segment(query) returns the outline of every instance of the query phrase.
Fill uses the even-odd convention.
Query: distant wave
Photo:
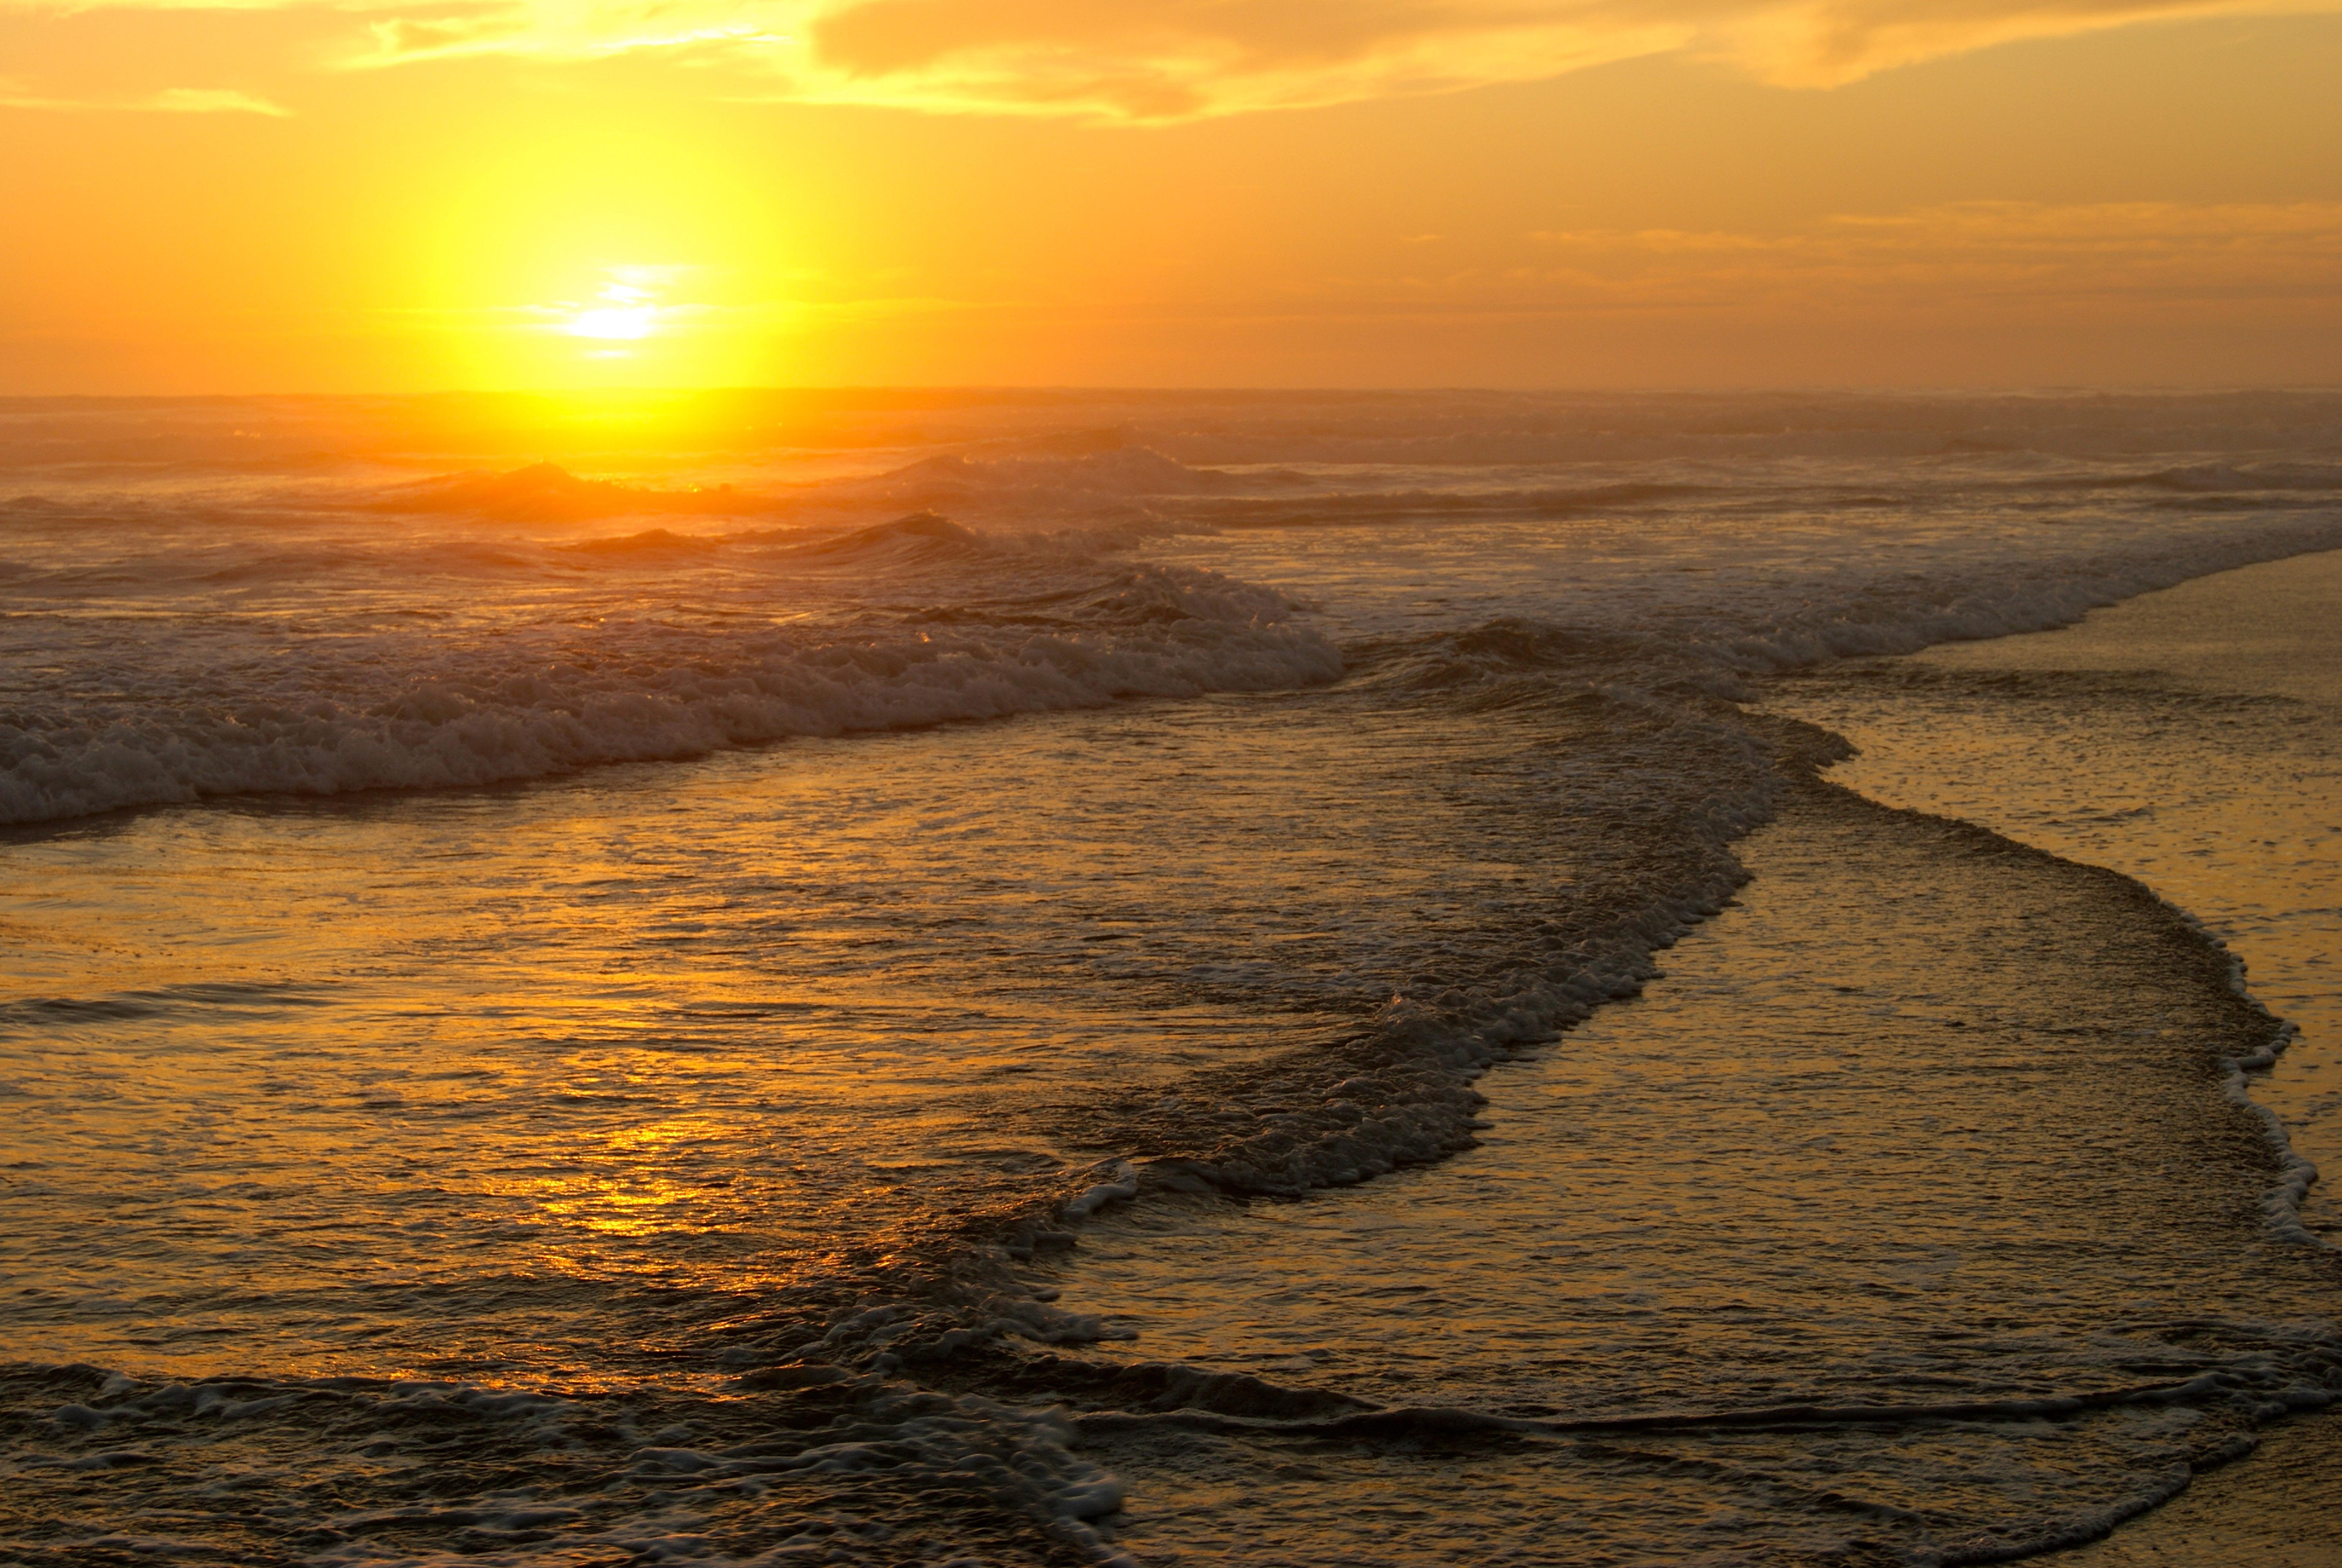
[[[736,514],[768,508],[771,503],[738,491],[728,484],[674,491],[580,477],[552,463],[538,463],[503,473],[454,474],[415,483],[370,502],[374,510],[415,514],[455,513],[526,522],[567,522],[645,513]]]
[[[2342,464],[2294,462],[2202,463],[2029,481],[2027,486],[2049,489],[2144,489],[2212,495],[2259,492],[2342,492]]]
[[[445,475],[401,485],[365,504],[370,510],[413,514],[456,514],[533,524],[570,523],[635,514],[759,515],[859,509],[938,511],[1010,504],[1052,513],[1146,497],[1212,495],[1305,483],[1298,475],[1273,473],[1237,475],[1184,464],[1146,447],[1130,447],[1064,455],[940,454],[875,474],[788,486],[763,494],[726,485],[668,488],[582,477],[549,462],[506,471]]]
[[[1688,483],[1630,482],[1576,489],[1536,487],[1440,490],[1419,488],[1376,492],[1343,491],[1310,495],[1210,499],[1188,504],[1183,514],[1225,528],[1256,527],[1342,526],[1381,522],[1493,516],[1513,519],[1564,518],[1596,511],[1635,508],[1643,504],[1720,494],[1722,487]]]
[[[963,496],[984,492],[1046,490],[1113,494],[1209,494],[1254,486],[1257,480],[1183,464],[1148,447],[1134,446],[1072,456],[1015,455],[986,458],[953,454],[926,458],[865,483],[871,488]]]
[[[569,553],[599,555],[645,556],[648,555],[702,554],[721,547],[718,541],[704,537],[678,534],[661,527],[629,534],[583,541],[562,547]]]
[[[854,558],[930,558],[964,553],[983,547],[980,540],[972,532],[934,512],[922,512],[840,535],[817,539],[796,546],[795,554],[834,561]]]

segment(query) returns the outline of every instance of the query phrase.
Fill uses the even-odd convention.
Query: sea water
[[[2188,579],[2342,546],[2342,400],[2317,395],[1969,398],[846,394],[676,398],[646,412],[511,400],[21,401],[0,408],[0,916],[11,955],[0,1000],[0,1353],[7,1356],[5,1550],[29,1562],[179,1553],[237,1562],[1983,1561],[2087,1539],[2342,1389],[2335,1253],[2286,1120],[2324,1125],[2286,1061],[2315,1062],[2330,988],[2316,963],[2320,795],[2248,782],[2323,778],[2326,688],[2264,690],[2154,657],[2011,677],[1878,656],[2036,631]],[[2149,757],[2160,837],[2111,784]],[[2202,832],[2242,789],[2269,832]]]

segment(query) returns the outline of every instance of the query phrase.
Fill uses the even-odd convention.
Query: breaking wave
[[[239,639],[229,665],[115,667],[106,700],[49,698],[0,707],[0,822],[28,823],[237,793],[332,794],[366,789],[462,787],[555,775],[598,764],[680,758],[796,737],[916,726],[1215,691],[1271,689],[1332,680],[1342,672],[1341,655],[1318,633],[1293,624],[1281,596],[1199,572],[1140,568],[1084,574],[1049,591],[952,613],[829,614],[815,625],[695,624],[644,618],[638,611],[596,614],[589,627],[558,623],[502,627],[484,639],[447,626],[347,637],[322,650]],[[819,554],[848,566],[965,554],[974,537],[939,519],[911,519],[819,546]],[[697,557],[704,547],[662,534],[594,544],[596,554]],[[180,649],[198,660],[222,650],[198,638]]]

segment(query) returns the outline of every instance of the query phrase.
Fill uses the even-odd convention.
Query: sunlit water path
[[[1096,1100],[1351,1033],[1397,987],[1462,967],[1584,877],[1622,875],[1621,845],[1571,833],[1568,804],[1516,754],[1520,733],[1357,698],[1241,696],[728,754],[685,770],[632,767],[508,792],[166,811],[36,837],[10,854],[7,895],[19,928],[11,1094],[42,1112],[9,1131],[15,1333],[44,1358],[215,1372],[524,1376],[596,1383],[656,1365],[672,1332],[784,1305],[789,1293],[1037,1199],[1098,1158],[1070,1140]]]

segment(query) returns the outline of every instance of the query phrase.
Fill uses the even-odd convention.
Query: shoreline
[[[1880,803],[1968,822],[2065,858],[2130,875],[2202,926],[2237,958],[2245,993],[2299,1031],[2271,1060],[2240,1062],[2248,1102],[2281,1123],[2285,1146],[2328,1178],[2310,1183],[2296,1212],[2300,1223],[2334,1245],[2342,1236],[2342,918],[2327,893],[2326,869],[2342,857],[2342,750],[2325,738],[2342,726],[2342,627],[2321,609],[2342,601],[2342,551],[2320,551],[2207,574],[2107,606],[2066,627],[1952,644],[1785,677],[1767,690],[1760,710],[1812,722],[1846,737],[1857,754],[1829,768],[1827,777]]]
[[[1743,1483],[1817,1500],[1812,1525],[1857,1553],[1902,1550],[1913,1527],[1951,1563],[2053,1555],[2233,1453],[2250,1418],[2226,1393],[2173,1406],[2125,1400],[2037,1422],[1921,1421],[1888,1441],[1865,1426],[1794,1436],[1695,1421],[1617,1437],[1552,1433],[1516,1451],[1478,1448],[1428,1418],[1433,1412],[1666,1411],[1729,1366],[1741,1403],[1824,1408],[2043,1387],[2089,1395],[2165,1366],[2168,1381],[2280,1351],[2267,1320],[2297,1319],[2327,1276],[2298,1260],[2265,1291],[2260,1238],[2238,1207],[2267,1162],[2256,1125],[2223,1094],[2211,1040],[2239,1052],[2267,1033],[2200,930],[2129,876],[2071,863],[1965,823],[1890,809],[1820,781],[1744,844],[1754,878],[1732,908],[1685,936],[1653,984],[1486,1081],[1490,1124],[1476,1149],[1356,1188],[1266,1204],[1106,1215],[1050,1275],[1065,1306],[1139,1332],[1121,1358],[1378,1403],[1420,1458],[1402,1466],[1372,1437],[1268,1424],[1169,1437],[1155,1425],[1100,1431],[1101,1461],[1131,1487],[1111,1535],[1144,1562],[1287,1562],[1336,1538],[1360,1562],[1416,1563],[1499,1527],[1516,1553],[1636,1558],[1644,1517],[1696,1512],[1747,1530]],[[1705,1131],[1688,1145],[1653,1133],[1661,1099]],[[1748,1551],[1819,1549],[1768,1532],[1731,1537]],[[1847,1496],[1876,1506],[1869,1524],[1828,1523]],[[2198,1348],[2189,1319],[2223,1324]]]
[[[1785,681],[1764,704],[1847,734],[1863,754],[1830,768],[1828,776],[1868,798],[1965,820],[2079,864],[2103,865],[2136,879],[2237,955],[2240,990],[2301,1031],[2274,1062],[2243,1068],[2232,1092],[2272,1126],[2271,1147],[2326,1171],[2294,1209],[2300,1245],[2332,1247],[2341,1167],[2331,1112],[2342,1085],[2342,1014],[2316,971],[2319,930],[2288,930],[2266,910],[2285,861],[2316,864],[2317,839],[2294,839],[2253,801],[2175,802],[2165,780],[2087,810],[2091,790],[2126,784],[2122,764],[2107,760],[2107,725],[2062,722],[2011,724],[2007,735],[1977,743],[1977,731],[2039,693],[2044,709],[2064,690],[2098,696],[2109,716],[2145,712],[2155,696],[2167,694],[2186,715],[2174,727],[2222,722],[2218,704],[2250,712],[2332,705],[2342,644],[2316,612],[2342,596],[2342,552],[2317,551],[2197,577],[2106,606],[2065,627],[1933,647],[1870,665],[1926,708],[1919,724],[1859,721],[1863,702],[1781,701],[1797,686]],[[2262,1430],[2252,1451],[2195,1474],[2171,1499],[2131,1517],[2097,1540],[2043,1554],[2078,1568],[2196,1568],[2249,1561],[2260,1568],[2337,1568],[2342,1554],[2342,1423],[2329,1412],[2296,1414]],[[2271,865],[2257,879],[2248,854],[2222,859],[2187,834],[2257,834]],[[2071,767],[2070,798],[2047,810],[2025,798],[2044,779],[2023,774]],[[1851,685],[1849,669],[1806,684],[1812,690]],[[2282,754],[2267,761],[2273,773],[2297,764]]]
[[[2123,1523],[2098,1541],[2046,1554],[2042,1559],[2066,1568],[2207,1568],[2250,1563],[2254,1568],[2334,1568],[2342,1563],[2342,1418],[2330,1411],[2287,1418],[2262,1431],[2253,1451],[2218,1467],[2197,1472],[2177,1495]]]

